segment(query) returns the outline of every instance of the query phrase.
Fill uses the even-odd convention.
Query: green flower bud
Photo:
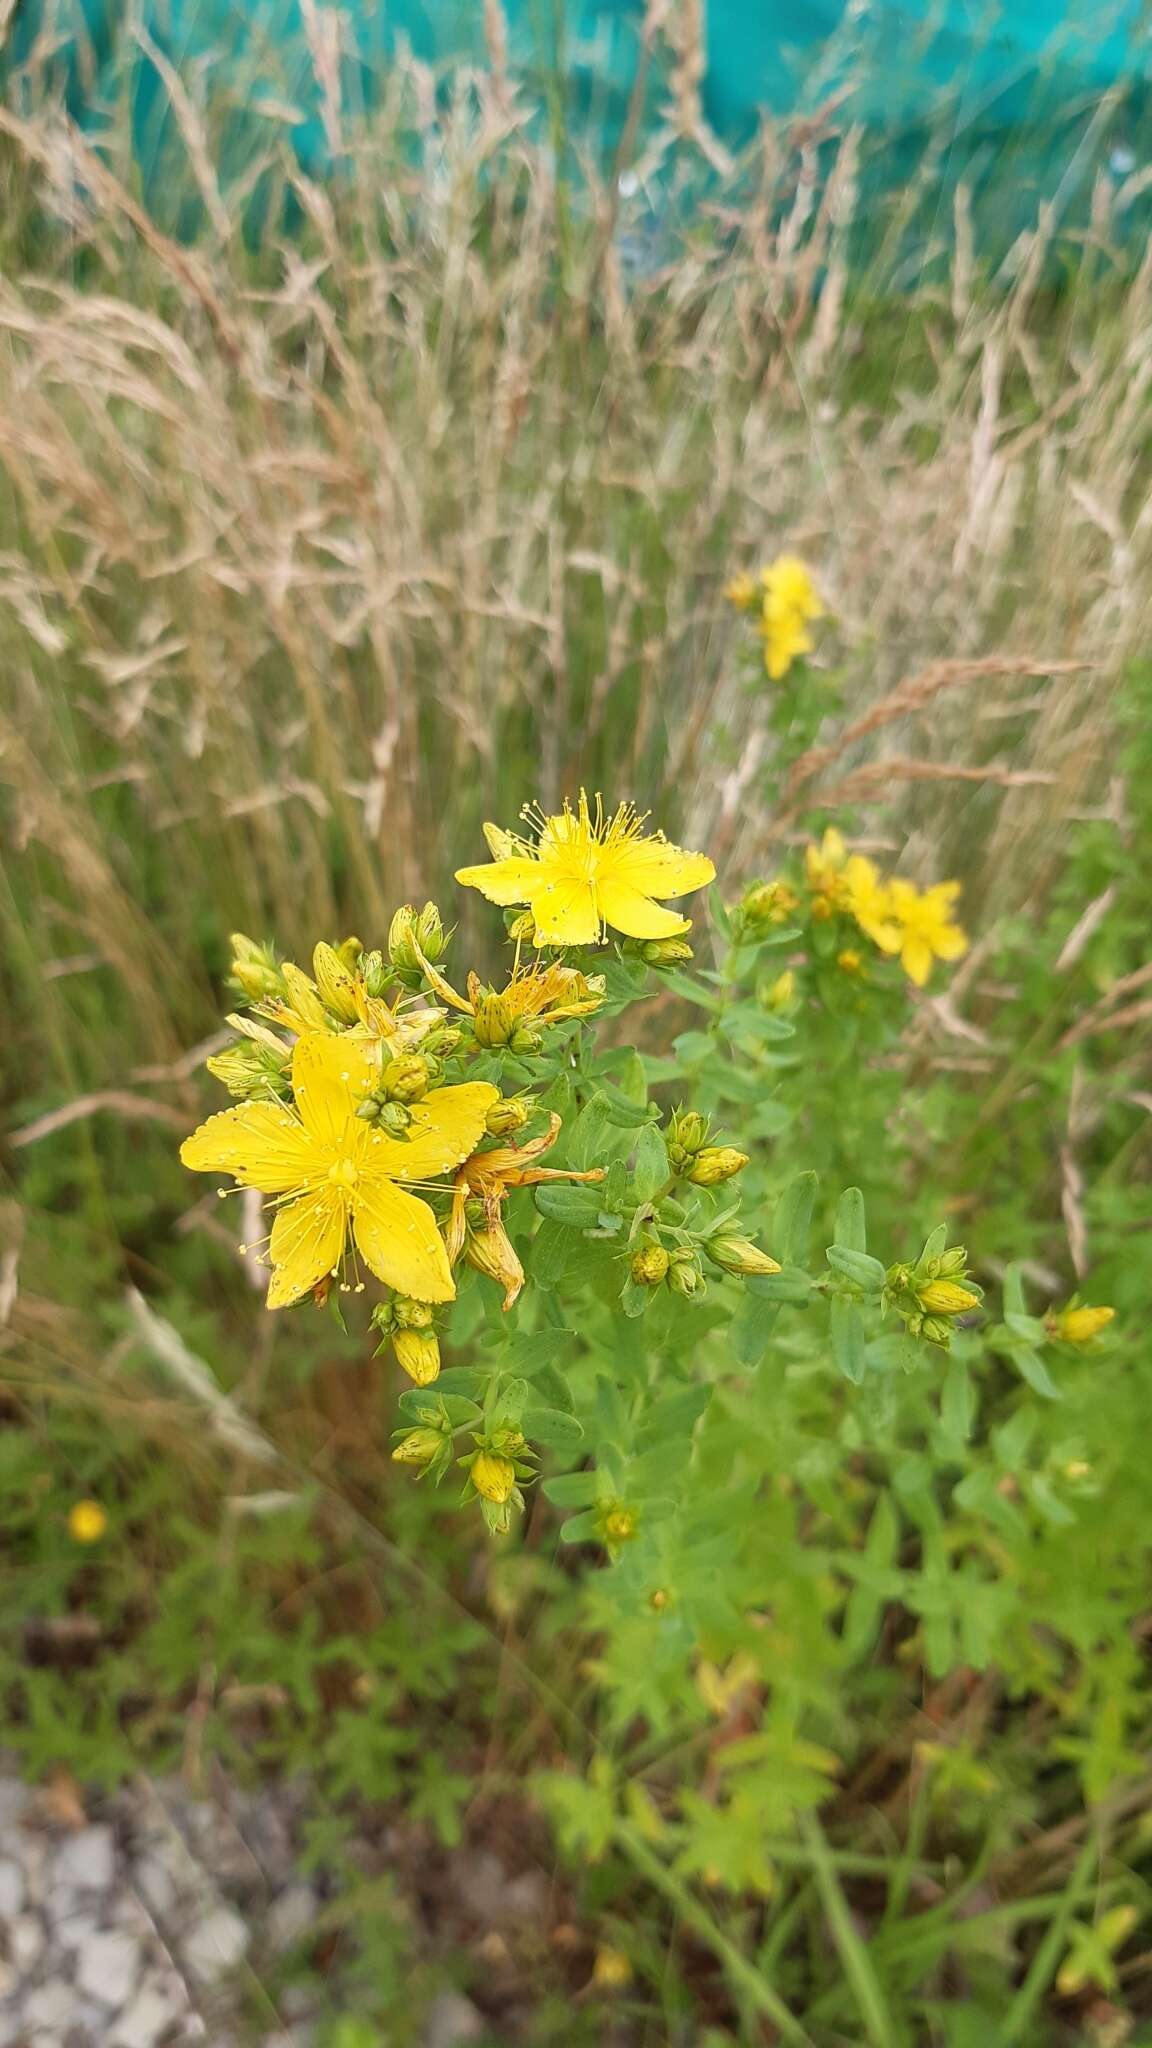
[[[521,1097],[510,1097],[497,1102],[488,1112],[485,1124],[486,1134],[497,1138],[511,1136],[523,1128],[530,1121],[535,1105],[530,1099]]]
[[[397,1294],[391,1305],[393,1319],[399,1328],[413,1330],[429,1330],[434,1324],[434,1311],[430,1303]]]
[[[357,1118],[364,1121],[374,1121],[379,1117],[381,1110],[381,1103],[375,1097],[366,1097],[358,1106],[355,1113]]]
[[[703,1293],[705,1285],[701,1264],[695,1252],[688,1250],[681,1250],[671,1254],[666,1283],[674,1293],[686,1297],[691,1297]]]
[[[922,1319],[918,1333],[927,1341],[946,1349],[950,1346],[952,1331],[952,1324],[943,1317],[929,1314]]]
[[[638,1533],[638,1522],[635,1512],[622,1504],[616,1504],[606,1509],[602,1517],[602,1529],[605,1540],[610,1545],[622,1544],[635,1539]]]
[[[692,948],[685,937],[671,937],[663,939],[645,941],[641,946],[640,953],[645,963],[656,968],[671,966],[691,961],[694,957]]]
[[[230,940],[232,952],[231,981],[252,1001],[260,1001],[283,994],[283,979],[279,965],[271,948],[259,945],[242,933],[233,933]]]
[[[402,1138],[406,1137],[412,1122],[412,1112],[400,1102],[388,1101],[379,1107],[379,1127],[395,1137]]]
[[[288,1070],[290,1055],[288,1046],[276,1051],[271,1041],[254,1041],[244,1038],[206,1060],[207,1069],[227,1088],[230,1095],[241,1101],[256,1097],[266,1100],[272,1095],[285,1099],[289,1091]]]
[[[708,1120],[697,1111],[675,1111],[669,1125],[669,1145],[674,1145],[690,1156],[697,1152],[706,1144],[709,1130]]]
[[[528,1026],[518,1025],[513,1031],[508,1041],[509,1049],[514,1053],[522,1056],[534,1054],[539,1048],[540,1042],[539,1035]]]
[[[508,1501],[515,1490],[516,1482],[515,1468],[511,1459],[480,1449],[471,1461],[469,1475],[472,1485],[482,1498],[497,1505],[502,1505]]]
[[[382,952],[378,949],[373,949],[362,956],[359,967],[366,993],[369,997],[378,998],[384,993],[388,980],[387,968]]]
[[[406,1104],[418,1101],[427,1092],[429,1084],[429,1065],[425,1057],[417,1053],[399,1055],[385,1067],[381,1077],[380,1090],[390,1102]]]
[[[514,1021],[508,1004],[502,996],[490,993],[480,997],[476,1004],[473,1022],[473,1030],[476,1041],[479,1045],[491,1048],[508,1044],[515,1029]]]

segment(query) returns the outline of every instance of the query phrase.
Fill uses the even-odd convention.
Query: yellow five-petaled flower
[[[379,1079],[379,1049],[368,1040],[316,1032],[300,1037],[292,1057],[292,1084],[296,1110],[277,1103],[245,1102],[211,1117],[181,1146],[181,1159],[192,1170],[229,1173],[240,1183],[279,1199],[268,1248],[273,1271],[267,1299],[273,1309],[291,1304],[341,1271],[349,1230],[368,1269],[402,1294],[428,1302],[451,1300],[455,1291],[447,1254],[431,1208],[399,1184],[423,1182],[450,1171],[475,1149],[499,1091],[489,1083],[469,1083],[431,1091],[411,1109],[411,1126],[398,1138],[357,1117],[356,1110]]]
[[[612,816],[605,818],[599,798],[593,813],[583,790],[575,813],[567,804],[559,815],[537,817],[534,842],[487,824],[484,832],[494,856],[493,862],[459,869],[455,878],[503,907],[526,903],[532,913],[536,945],[582,945],[600,942],[608,926],[629,937],[648,940],[677,936],[689,928],[689,921],[653,900],[680,896],[712,882],[716,870],[707,855],[681,850],[659,834],[644,835],[643,821],[630,804],[622,804]]]

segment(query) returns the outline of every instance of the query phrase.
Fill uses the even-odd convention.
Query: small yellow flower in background
[[[1046,1326],[1050,1333],[1062,1341],[1077,1345],[1089,1343],[1115,1319],[1115,1309],[1110,1306],[1085,1306],[1069,1307],[1047,1319]]]
[[[814,644],[808,628],[811,622],[823,616],[825,608],[817,592],[809,570],[799,558],[785,555],[778,558],[761,572],[763,596],[759,628],[764,645],[765,666],[771,681],[781,681],[797,658],[810,652]]]
[[[967,934],[953,920],[953,912],[962,887],[957,881],[942,882],[922,891],[908,881],[897,878],[888,883],[888,905],[890,920],[895,929],[892,938],[881,938],[879,926],[873,935],[883,950],[899,954],[902,968],[917,987],[925,986],[936,958],[949,963],[960,959],[968,950]]]
[[[601,942],[608,926],[633,939],[656,939],[678,936],[689,928],[689,921],[654,901],[695,891],[715,879],[715,868],[709,857],[675,847],[660,834],[644,835],[642,818],[627,802],[606,818],[599,797],[593,814],[583,790],[575,813],[567,804],[560,815],[526,814],[536,826],[534,842],[486,824],[484,833],[495,857],[491,863],[462,868],[455,877],[462,885],[479,889],[489,900],[504,907],[526,902],[532,914],[535,945],[583,945]]]
[[[397,1184],[447,1173],[475,1148],[499,1091],[489,1083],[470,1083],[432,1091],[410,1110],[408,1131],[401,1140],[361,1119],[356,1112],[380,1079],[378,1046],[371,1041],[316,1032],[301,1037],[292,1054],[292,1084],[296,1107],[251,1101],[211,1116],[181,1147],[181,1160],[194,1171],[230,1173],[240,1184],[279,1198],[268,1248],[273,1271],[267,1299],[270,1309],[294,1303],[341,1269],[349,1228],[369,1270],[402,1293],[423,1301],[446,1301],[456,1293],[447,1256],[431,1208]]]
[[[601,1947],[597,1951],[593,1966],[592,1983],[598,1990],[616,1990],[624,1988],[632,1979],[632,1967],[628,1958],[623,1952],[607,1947]]]
[[[105,1535],[108,1524],[108,1517],[103,1507],[96,1500],[86,1499],[75,1503],[68,1514],[67,1523],[69,1534],[75,1542],[86,1545],[96,1543]]]
[[[893,921],[891,886],[868,857],[853,853],[844,864],[843,877],[849,911],[863,932],[885,951],[898,951],[901,941],[901,931]]]
[[[785,880],[756,884],[746,893],[741,906],[746,916],[753,921],[784,925],[791,917],[799,906],[799,895]]]
[[[832,908],[848,908],[848,884],[845,870],[849,858],[843,836],[836,827],[830,827],[825,830],[819,845],[809,844],[805,850],[805,871],[809,889]]]
[[[863,964],[863,957],[856,949],[846,948],[840,951],[837,956],[837,965],[844,974],[852,976],[858,975],[862,972]]]
[[[739,611],[750,611],[762,602],[762,585],[757,578],[746,572],[740,572],[733,577],[725,587],[724,596]]]
[[[796,975],[793,969],[786,969],[764,991],[762,999],[764,1007],[770,1011],[778,1011],[788,1008],[793,1002],[796,992]]]

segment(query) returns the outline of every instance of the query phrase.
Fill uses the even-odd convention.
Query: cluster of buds
[[[931,1238],[916,1264],[894,1264],[886,1274],[883,1296],[884,1309],[894,1309],[903,1319],[909,1334],[948,1349],[956,1319],[978,1307],[983,1293],[968,1281],[966,1248],[956,1247],[936,1252]]]
[[[446,948],[448,936],[445,932],[438,907],[429,900],[419,913],[411,906],[404,906],[396,911],[389,929],[387,949],[389,962],[396,979],[409,990],[420,989],[424,973],[424,962],[436,963],[442,956]]]
[[[734,914],[741,929],[757,930],[788,925],[793,919],[799,907],[800,900],[798,892],[785,880],[754,883],[746,892]]]
[[[516,1054],[529,1054],[539,1049],[539,1034],[518,1015],[515,1006],[505,992],[487,991],[477,996],[472,1023],[473,1035],[477,1044],[485,1049],[506,1048]]]
[[[230,976],[233,987],[250,1002],[259,1002],[285,995],[285,990],[281,966],[271,946],[258,944],[242,933],[232,933],[230,942],[232,954]]]
[[[748,1164],[748,1155],[732,1147],[709,1144],[709,1122],[700,1112],[677,1109],[672,1115],[667,1132],[667,1151],[672,1174],[697,1186],[714,1186],[734,1176]]]
[[[434,1325],[434,1312],[429,1304],[404,1296],[395,1296],[392,1300],[379,1305],[373,1312],[372,1323],[390,1341],[398,1363],[418,1387],[428,1386],[438,1377],[441,1367],[440,1348]]]
[[[469,1485],[480,1500],[485,1524],[491,1534],[506,1534],[510,1528],[513,1511],[523,1511],[524,1502],[518,1481],[534,1477],[529,1448],[522,1432],[512,1428],[499,1428],[483,1435],[475,1434],[472,1439],[478,1448],[459,1462],[465,1466]]]
[[[625,955],[637,958],[649,966],[658,969],[667,969],[689,963],[695,957],[686,926],[685,932],[664,938],[645,940],[626,939],[620,949]]]
[[[706,1286],[699,1252],[692,1245],[678,1245],[669,1249],[654,1239],[649,1239],[639,1245],[631,1255],[630,1276],[634,1285],[654,1290],[665,1285],[672,1293],[686,1298],[703,1297]]]

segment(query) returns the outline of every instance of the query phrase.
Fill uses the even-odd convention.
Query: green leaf
[[[765,1354],[780,1313],[779,1304],[762,1301],[750,1290],[746,1288],[744,1298],[729,1326],[729,1343],[738,1362],[748,1368],[759,1365]]]
[[[482,1410],[474,1401],[454,1394],[439,1395],[438,1382],[427,1388],[409,1388],[399,1398],[397,1406],[405,1421],[438,1423],[443,1411],[454,1428],[480,1420]]]
[[[708,888],[707,900],[710,916],[724,938],[730,941],[733,935],[732,921],[718,884],[714,881]]]
[[[747,1292],[765,1301],[798,1305],[807,1305],[814,1291],[811,1277],[796,1266],[783,1266],[778,1274],[752,1276],[745,1281]]]
[[[683,1064],[690,1066],[702,1063],[713,1058],[715,1053],[715,1041],[709,1033],[695,1031],[689,1031],[680,1034],[674,1041],[674,1049]]]
[[[858,1304],[844,1297],[833,1297],[830,1306],[830,1331],[833,1356],[838,1369],[853,1384],[861,1384],[867,1368],[867,1347],[863,1321]]]
[[[529,1258],[532,1277],[541,1287],[578,1286],[582,1281],[594,1279],[604,1267],[605,1245],[588,1240],[570,1227],[550,1219],[542,1222],[531,1244]]]
[[[941,1256],[947,1247],[948,1237],[948,1226],[942,1223],[931,1232],[922,1249],[918,1264],[922,1264]]]
[[[583,1426],[571,1415],[552,1407],[530,1407],[524,1410],[521,1426],[526,1437],[566,1456],[574,1455],[579,1451],[584,1435]]]
[[[1002,1289],[1006,1320],[1009,1315],[1027,1315],[1027,1307],[1020,1268],[1014,1262],[1006,1268],[1003,1278]]]
[[[562,1524],[559,1533],[560,1542],[571,1544],[587,1541],[602,1541],[600,1515],[598,1510],[589,1509],[584,1512],[571,1517]]]
[[[630,1319],[636,1319],[646,1313],[655,1297],[656,1289],[636,1283],[629,1274],[625,1280],[620,1297],[620,1304],[623,1314]]]
[[[879,1261],[862,1250],[854,1249],[839,1242],[827,1248],[826,1255],[829,1266],[869,1294],[878,1294],[883,1288],[886,1276],[885,1269]]]
[[[450,1394],[467,1397],[481,1394],[489,1383],[490,1373],[474,1367],[445,1367],[430,1388],[419,1391],[433,1391],[437,1394]]]
[[[867,1347],[867,1361],[869,1368],[881,1372],[900,1370],[909,1373],[919,1370],[928,1362],[931,1355],[929,1346],[905,1333],[891,1333],[872,1340]]]
[[[502,1370],[527,1379],[534,1378],[561,1356],[569,1352],[577,1341],[577,1334],[572,1328],[548,1327],[506,1338],[497,1348],[493,1360]],[[441,1374],[441,1384],[448,1375]]]
[[[601,1211],[602,1197],[596,1186],[576,1186],[555,1183],[538,1185],[535,1190],[535,1206],[542,1215],[573,1229],[595,1228]]]
[[[813,1211],[818,1187],[818,1177],[814,1172],[806,1171],[799,1174],[788,1184],[779,1197],[773,1221],[772,1236],[773,1251],[783,1264],[800,1265],[807,1259]]]
[[[669,1438],[688,1438],[711,1400],[712,1388],[706,1384],[681,1389],[662,1397],[647,1409],[637,1435],[637,1449],[642,1452]]]
[[[668,1180],[670,1172],[666,1143],[660,1130],[650,1125],[641,1134],[637,1142],[633,1170],[633,1189],[637,1201],[643,1203],[651,1201]]]
[[[542,1483],[541,1489],[546,1498],[554,1505],[561,1508],[585,1508],[593,1506],[599,1498],[599,1478],[595,1471],[582,1471],[546,1478]]]
[[[835,1239],[839,1247],[862,1254],[866,1253],[866,1229],[864,1199],[861,1190],[856,1187],[848,1187],[841,1195],[837,1204],[835,1223]]]
[[[1064,1397],[1063,1392],[1053,1380],[1039,1355],[1035,1352],[1022,1346],[1013,1348],[1010,1355],[1012,1362],[1028,1385],[1040,1396],[1051,1401],[1061,1401]]]
[[[975,1411],[975,1395],[966,1363],[959,1358],[950,1357],[947,1365],[941,1396],[941,1421],[946,1434],[958,1443],[967,1442],[971,1434]]]
[[[673,970],[662,974],[662,985],[681,999],[712,1012],[719,1012],[723,1007],[722,999],[696,979],[678,971]]]
[[[532,1376],[533,1397],[543,1405],[560,1409],[567,1413],[574,1413],[574,1401],[567,1378],[552,1364],[546,1364]]]

